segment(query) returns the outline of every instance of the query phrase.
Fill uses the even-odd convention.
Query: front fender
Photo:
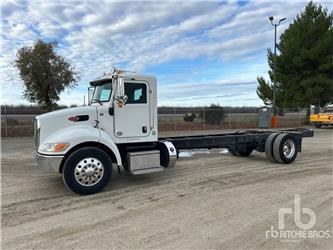
[[[103,131],[97,128],[91,126],[84,125],[78,126],[68,127],[60,130],[50,135],[44,140],[40,142],[40,146],[37,152],[43,155],[51,155],[55,156],[60,155],[64,155],[74,147],[82,143],[89,142],[98,142],[106,146],[113,152],[115,157],[117,161],[117,165],[120,166],[122,165],[122,160],[118,148],[109,135]],[[69,143],[69,147],[65,150],[61,152],[44,152],[39,149],[44,143]]]
[[[50,154],[51,155],[64,155],[72,148],[81,143],[89,141],[98,142],[100,137],[100,130],[97,128],[90,126],[84,125],[80,125],[78,126],[66,127],[53,133],[40,142],[40,146],[38,149],[38,153],[46,155]],[[69,147],[65,150],[61,152],[44,152],[39,149],[46,143],[69,143]]]
[[[114,154],[116,158],[118,167],[119,166],[122,166],[122,162],[120,154],[118,148],[112,139],[105,131],[101,130],[100,131],[100,138],[99,142],[105,145],[110,148],[110,149]]]

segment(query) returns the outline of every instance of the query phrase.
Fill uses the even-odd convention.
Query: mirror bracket
[[[88,87],[88,106],[92,105],[91,104],[92,99],[93,97],[94,89],[96,88],[92,87]]]

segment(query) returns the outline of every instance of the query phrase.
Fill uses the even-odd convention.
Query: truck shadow
[[[105,190],[109,191],[113,191],[121,189],[130,189],[134,188],[135,189],[140,188],[143,186],[158,186],[160,181],[164,181],[173,178],[174,172],[175,169],[167,169],[161,172],[141,175],[132,175],[122,168],[119,174],[117,167],[113,167],[113,171],[111,180],[109,184],[105,189]]]

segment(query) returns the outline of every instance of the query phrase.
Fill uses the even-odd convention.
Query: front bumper
[[[59,171],[60,165],[64,157],[65,156],[59,155],[61,156],[56,156],[50,155],[52,156],[46,155],[42,155],[36,152],[35,151],[37,163],[39,167],[40,167],[45,171],[50,172],[54,172],[59,173]]]

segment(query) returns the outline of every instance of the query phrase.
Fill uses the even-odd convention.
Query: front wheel
[[[103,150],[93,147],[85,147],[75,151],[66,159],[62,173],[63,180],[66,186],[72,191],[76,193],[84,195],[93,194],[98,192],[105,188],[109,181],[112,173],[112,162],[110,158]]]

